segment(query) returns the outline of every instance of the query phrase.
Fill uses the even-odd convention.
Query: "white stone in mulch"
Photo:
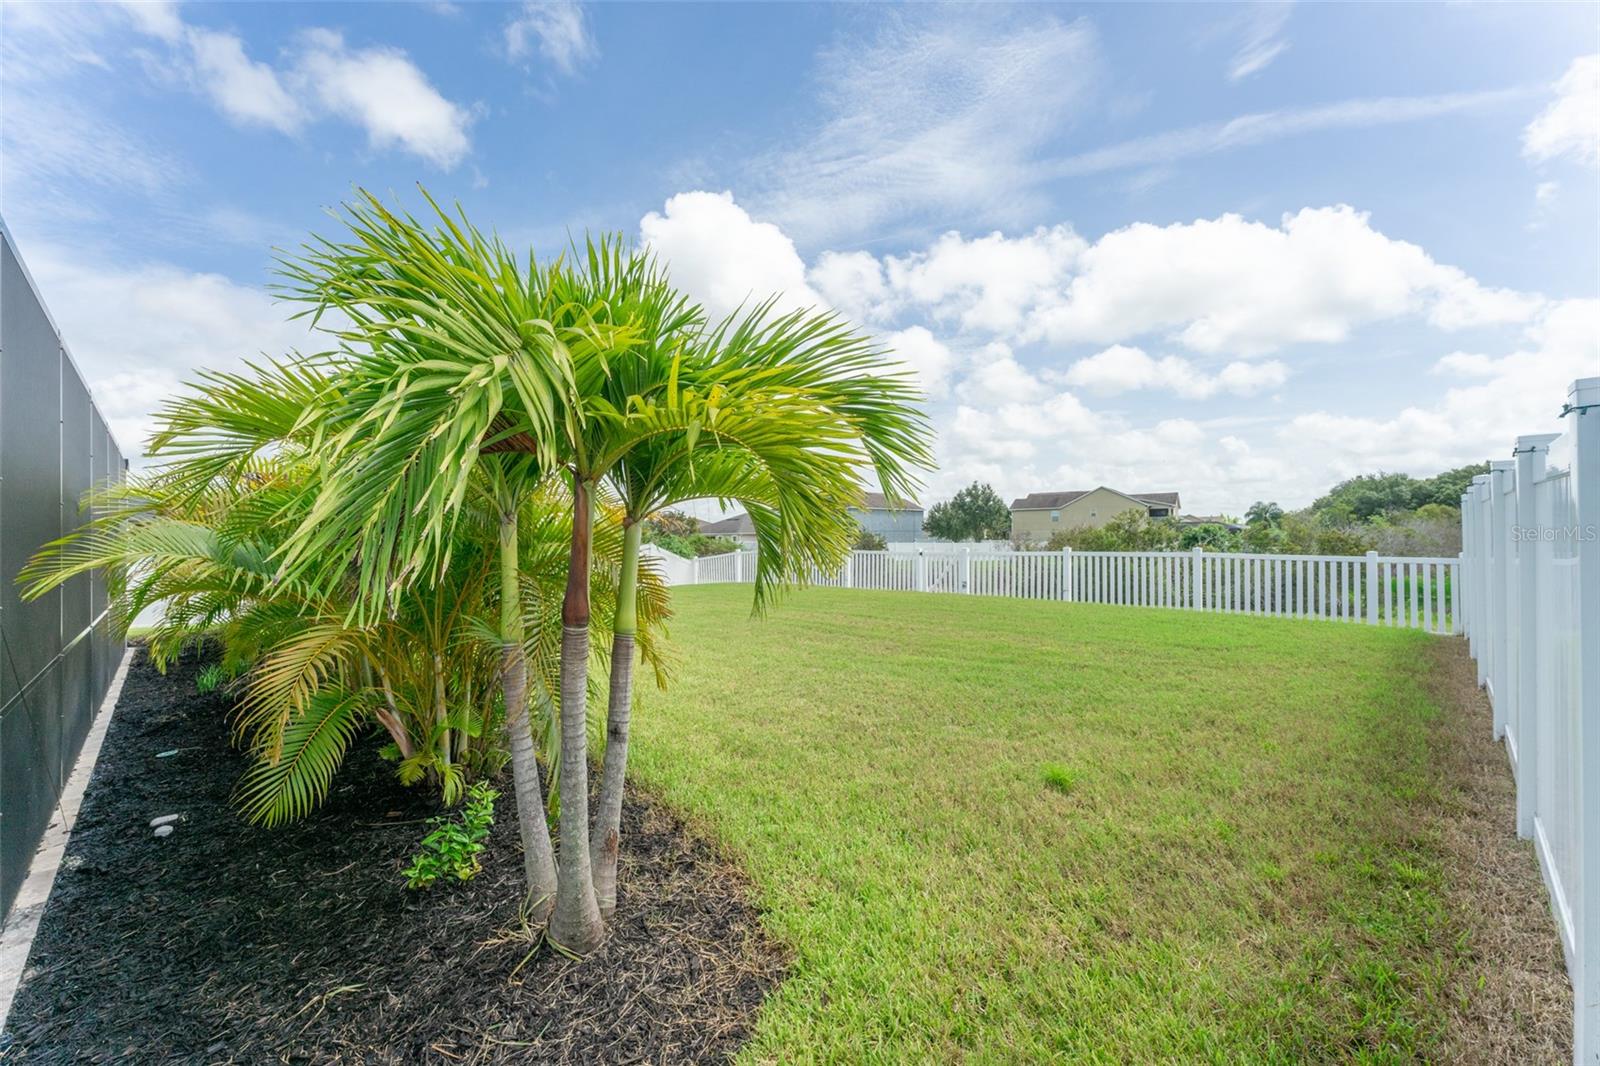
[[[154,829],[154,835],[159,838],[163,838],[170,835],[174,832],[174,826],[170,824],[164,824]]]
[[[184,815],[178,814],[170,814],[160,816],[151,820],[149,824],[152,829],[169,826],[182,820]]]

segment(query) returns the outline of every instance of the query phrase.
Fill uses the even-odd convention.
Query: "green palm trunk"
[[[614,619],[606,739],[601,788],[590,844],[595,892],[601,913],[608,918],[615,910],[621,814],[626,771],[637,622],[637,576],[643,525],[635,521],[626,526]]]
[[[572,535],[568,579],[562,610],[560,737],[560,844],[556,899],[547,935],[556,946],[570,953],[583,954],[598,948],[604,934],[604,924],[596,901],[588,842],[587,689],[590,608],[589,579],[592,516],[590,484],[574,474]]]
[[[499,530],[501,615],[501,670],[505,709],[505,726],[511,760],[519,829],[524,851],[524,866],[527,896],[533,921],[543,921],[552,910],[557,881],[554,853],[543,806],[542,784],[530,726],[528,707],[527,668],[520,602],[518,516],[514,507],[502,516]]]

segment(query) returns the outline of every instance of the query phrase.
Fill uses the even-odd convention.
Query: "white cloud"
[[[824,251],[807,273],[810,284],[827,302],[854,320],[862,322],[878,320],[892,313],[888,285],[882,263],[870,253],[864,251],[846,252]]]
[[[1408,316],[1422,316],[1432,325],[1445,330],[1529,321],[1545,302],[1541,296],[1482,285],[1457,268],[1436,262],[1416,245],[1389,237],[1373,228],[1368,215],[1344,206],[1301,209],[1275,226],[1233,215],[1162,226],[1139,223],[1108,233],[1091,244],[1063,224],[1014,237],[997,232],[974,238],[946,232],[923,250],[877,259],[866,252],[822,253],[808,278],[833,305],[864,322],[888,322],[916,314],[967,333],[991,333],[1023,342],[1116,344],[1151,335],[1167,337],[1194,351],[1253,357],[1295,344],[1340,342],[1361,325]]]
[[[267,64],[250,60],[245,53],[242,40],[233,34],[200,29],[188,29],[188,39],[199,79],[225,115],[247,124],[260,124],[289,134],[299,128],[305,117],[300,105],[284,88],[274,70]]]
[[[1299,211],[1274,227],[1233,215],[1162,227],[1140,223],[1107,234],[1081,255],[1077,274],[1057,298],[1036,308],[1030,322],[1031,333],[1054,342],[1113,342],[1167,329],[1185,347],[1206,353],[1262,354],[1293,343],[1342,341],[1361,324],[1424,311],[1441,328],[1526,320],[1541,305],[1538,297],[1480,286],[1456,268],[1437,264],[1418,246],[1389,238],[1371,227],[1366,214],[1341,206]]]
[[[1049,392],[1049,388],[1038,375],[1021,365],[1016,359],[1009,345],[996,341],[984,346],[976,355],[974,367],[959,386],[958,395],[967,403],[990,404],[1005,402],[1034,402],[1042,398]]]
[[[764,212],[807,241],[880,227],[891,220],[916,216],[1004,215],[1007,221],[1018,221],[1034,203],[1025,169],[1034,154],[1070,123],[1099,69],[1095,36],[1087,21],[1008,15],[991,8],[963,11],[929,8],[892,17],[874,39],[841,43],[823,56],[816,109],[825,118],[794,147],[759,158],[751,166]]]
[[[955,358],[948,347],[923,326],[913,326],[906,329],[892,333],[883,338],[884,345],[906,369],[912,372],[927,395],[937,399],[948,392],[948,380],[955,363]]]
[[[1348,207],[1307,208],[1274,225],[1231,216],[1163,226],[1136,224],[1087,243],[1068,226],[1044,227],[1017,236],[948,234],[903,255],[875,256],[865,251],[824,252],[808,266],[782,228],[753,217],[727,193],[694,192],[677,195],[641,221],[642,238],[669,262],[676,280],[715,312],[782,290],[786,307],[826,303],[866,323],[917,376],[928,397],[940,440],[930,499],[978,477],[1005,493],[1112,485],[1132,492],[1179,489],[1190,512],[1241,512],[1255,498],[1299,506],[1350,474],[1392,468],[1426,475],[1477,457],[1531,427],[1505,428],[1560,401],[1566,381],[1598,358],[1573,305],[1487,285],[1372,227],[1369,217]],[[1489,391],[1441,390],[1436,402],[1396,416],[1407,432],[1390,431],[1385,420],[1310,409],[1290,385],[1289,356],[1264,358],[1271,351],[1345,340],[1363,325],[1401,319],[1434,331],[1520,323],[1530,339],[1525,351],[1498,358],[1452,353],[1435,370]],[[1105,349],[1056,368],[1040,366],[1045,345],[1099,345]],[[1155,392],[1207,403],[1206,418],[1160,417],[1174,409]],[[1138,404],[1098,411],[1093,397],[1146,389]],[[1140,338],[1154,334],[1197,353],[1149,355]],[[1484,421],[1495,389],[1517,394],[1498,423]],[[1272,404],[1225,405],[1222,399],[1278,392]],[[1534,381],[1512,380],[1532,364],[1544,366]]]
[[[1440,358],[1430,370],[1437,375],[1452,375],[1464,377],[1487,377],[1494,371],[1495,361],[1492,357],[1479,353],[1458,352],[1450,353]]]
[[[1527,95],[1523,88],[1406,97],[1357,98],[1328,104],[1244,114],[1225,121],[1211,122],[1124,141],[1063,158],[1038,162],[1033,168],[1033,180],[1042,181],[1095,174],[1124,169],[1156,167],[1285,138],[1330,130],[1363,128],[1427,120],[1448,115],[1490,109]]]
[[[1214,374],[1209,374],[1188,360],[1175,356],[1153,359],[1140,348],[1116,345],[1072,364],[1062,376],[1063,383],[1110,395],[1141,388],[1171,391],[1186,399],[1207,399],[1220,393],[1247,396],[1282,386],[1288,379],[1288,368],[1276,360],[1257,363],[1233,361]]]
[[[401,49],[386,47],[350,48],[338,32],[325,29],[306,29],[289,52],[289,65],[282,70],[249,57],[243,40],[236,34],[190,25],[183,20],[176,4],[166,3],[128,3],[124,7],[138,30],[171,46],[178,75],[209,96],[224,115],[241,124],[262,126],[293,135],[318,116],[337,115],[365,130],[370,145],[376,149],[402,148],[446,170],[454,168],[470,151],[469,129],[474,117],[471,111],[446,99]]]
[[[1263,70],[1290,47],[1281,34],[1291,13],[1291,3],[1267,3],[1252,4],[1243,15],[1243,40],[1232,58],[1227,73],[1230,81],[1239,81]]]
[[[125,454],[138,455],[155,424],[151,413],[197,368],[227,369],[263,354],[280,356],[295,348],[314,348],[305,322],[286,322],[290,310],[274,303],[264,291],[215,274],[192,272],[161,261],[106,268],[84,258],[79,250],[41,244],[28,251],[29,266],[75,360]]]
[[[503,28],[507,54],[514,60],[526,59],[536,50],[561,74],[570,75],[597,54],[598,50],[591,34],[581,5],[573,0],[527,0]]]
[[[331,112],[363,127],[373,148],[402,147],[446,170],[453,168],[470,150],[468,130],[473,116],[465,109],[444,98],[401,50],[383,47],[350,49],[338,32],[318,29],[305,32],[292,78]]]
[[[1024,237],[1008,238],[998,232],[969,240],[954,231],[941,235],[927,250],[886,259],[889,287],[897,298],[932,310],[937,318],[957,320],[963,328],[996,331],[1014,330],[1022,324],[1024,312],[1063,286],[1088,245],[1068,225],[1040,227]]]
[[[1376,469],[1435,471],[1490,457],[1506,457],[1517,435],[1562,429],[1559,416],[1569,383],[1600,366],[1600,299],[1574,299],[1553,303],[1525,333],[1526,345],[1500,358],[1452,355],[1440,361],[1446,369],[1479,379],[1477,383],[1448,389],[1433,401],[1410,406],[1383,418],[1318,411],[1295,417],[1278,433],[1282,446],[1319,471],[1322,484]]]
[[[789,237],[776,224],[755,221],[727,192],[696,191],[680,193],[667,200],[662,213],[650,212],[639,222],[643,241],[667,264],[673,282],[704,304],[709,314],[717,318],[780,293],[779,306],[784,309],[823,306],[823,301],[807,284],[805,265]]]
[[[1523,154],[1540,163],[1565,156],[1591,166],[1600,166],[1600,53],[1576,58],[1555,87],[1556,98],[1524,129]]]

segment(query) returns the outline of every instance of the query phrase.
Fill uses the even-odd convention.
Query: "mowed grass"
[[[632,758],[637,781],[684,812],[750,873],[767,927],[793,951],[792,975],[765,1002],[745,1058],[754,1061],[1393,1061],[1427,1057],[1443,1034],[1447,987],[1466,940],[1444,907],[1438,833],[1429,826],[1440,785],[1429,765],[1429,723],[1439,712],[1424,691],[1422,635],[1350,625],[941,595],[810,589],[753,621],[748,585],[678,589],[672,635],[683,661],[670,692],[641,691]]]

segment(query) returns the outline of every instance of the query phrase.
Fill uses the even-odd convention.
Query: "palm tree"
[[[454,539],[451,563],[441,581],[416,580],[376,621],[353,623],[350,582],[324,590],[283,578],[272,559],[288,533],[301,524],[319,468],[307,443],[317,439],[318,420],[304,416],[317,396],[339,393],[337,364],[285,361],[234,374],[204,373],[194,389],[168,402],[152,449],[166,465],[91,496],[95,514],[88,525],[41,550],[24,570],[25,596],[35,597],[90,569],[104,570],[121,626],[155,603],[165,607],[148,647],[160,667],[196,638],[216,638],[223,646],[222,674],[238,680],[238,734],[255,758],[237,793],[246,817],[269,825],[300,817],[321,801],[351,742],[365,724],[375,722],[387,731],[403,782],[434,781],[448,803],[458,797],[472,774],[493,773],[504,756],[491,740],[497,714],[509,720],[507,745],[516,763],[519,734],[535,785],[522,822],[533,827],[529,864],[552,852],[540,802],[525,698],[509,692],[502,713],[493,705],[496,678],[504,684],[507,661],[522,692],[530,693],[527,662],[534,661],[531,695],[547,709],[556,674],[550,633],[566,572],[567,502],[559,492],[516,490],[516,472],[496,463],[475,474]],[[597,540],[598,594],[610,607],[623,538],[615,508],[605,509]],[[646,573],[640,598],[647,660],[660,672],[664,666],[657,635],[667,607],[659,575]],[[517,543],[495,545],[507,527],[528,531]],[[497,609],[502,624],[493,628],[486,621]]]
[[[758,610],[778,587],[840,563],[854,533],[846,508],[858,499],[860,472],[871,468],[891,495],[914,488],[910,468],[927,462],[927,430],[905,381],[882,373],[886,355],[831,316],[806,313],[774,316],[769,304],[709,331],[701,311],[673,290],[654,260],[612,238],[589,242],[580,266],[518,267],[502,246],[436,208],[441,223],[431,230],[365,196],[346,210],[353,241],[322,241],[283,265],[287,294],[321,311],[341,310],[356,324],[337,335],[363,354],[343,396],[345,428],[329,435],[328,473],[310,517],[285,551],[287,575],[317,580],[345,543],[359,543],[361,600],[371,610],[417,574],[447,566],[448,530],[471,469],[487,455],[514,453],[570,484],[571,536],[562,612],[560,671],[560,852],[549,938],[574,954],[594,949],[603,935],[588,821],[587,734],[592,516],[596,498],[609,489],[621,500],[624,534],[613,643],[607,780],[595,833],[607,895],[614,901],[615,856],[631,688],[639,521],[663,503],[709,494],[748,502],[761,544],[755,591]],[[539,390],[524,388],[519,379],[548,364]]]
[[[883,353],[836,318],[801,312],[773,317],[770,302],[707,333],[695,322],[664,316],[636,324],[639,340],[600,383],[599,413],[627,409],[632,419],[590,418],[592,452],[610,461],[604,473],[621,504],[626,535],[613,640],[602,784],[590,841],[597,898],[603,916],[613,912],[631,711],[635,619],[628,593],[636,573],[642,524],[652,513],[685,501],[707,497],[740,502],[753,517],[763,547],[757,558],[756,592],[758,609],[777,585],[835,569],[852,544],[856,526],[846,508],[859,500],[859,467],[870,465],[887,490],[909,494],[915,489],[911,468],[928,462],[925,426],[916,412],[914,391],[905,379],[882,373]],[[655,426],[688,426],[685,432],[654,432]]]

